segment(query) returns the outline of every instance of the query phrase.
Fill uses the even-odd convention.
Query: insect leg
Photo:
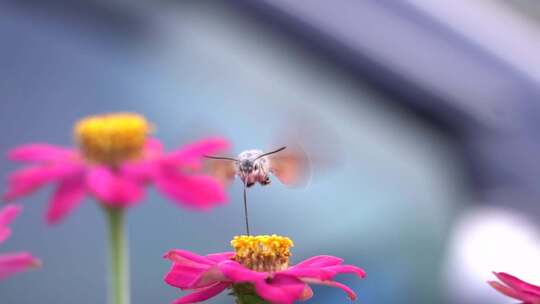
[[[262,173],[263,174],[259,174],[259,183],[264,186],[269,185],[271,181],[269,177],[269,175],[264,168],[265,167],[261,165],[260,170]]]

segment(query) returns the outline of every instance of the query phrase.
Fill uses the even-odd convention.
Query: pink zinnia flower
[[[12,253],[0,255],[0,280],[8,278],[16,273],[24,271],[30,268],[40,266],[40,261],[27,252],[19,252],[17,253]],[[22,207],[15,205],[11,205],[0,209],[0,244],[4,242],[11,234],[11,230],[8,226],[18,215],[22,211]]]
[[[341,288],[345,291],[351,300],[356,300],[356,294],[349,287],[333,280],[337,274],[352,273],[361,278],[365,278],[365,272],[361,268],[350,265],[343,265],[343,259],[331,256],[315,256],[300,263],[289,267],[290,248],[293,244],[289,238],[274,235],[270,236],[237,236],[230,242],[236,252],[226,252],[201,256],[185,250],[171,250],[164,256],[173,262],[172,268],[165,278],[165,283],[184,290],[192,290],[192,293],[174,301],[174,304],[202,302],[217,295],[226,289],[230,288],[240,304],[246,303],[255,297],[277,304],[289,304],[299,300],[309,299],[313,293],[308,284],[317,284]]]
[[[488,283],[494,288],[501,293],[516,300],[520,300],[522,304],[540,304],[540,287],[526,282],[519,279],[509,274],[501,272],[494,272],[495,276],[502,282],[502,284],[496,281],[489,281]]]
[[[175,201],[192,208],[205,209],[228,200],[222,187],[215,179],[201,174],[200,169],[202,156],[228,147],[230,143],[220,138],[207,139],[168,153],[164,153],[161,144],[156,139],[148,138],[151,128],[150,124],[140,115],[128,113],[121,113],[87,117],[76,124],[74,133],[79,147],[76,149],[36,143],[15,148],[9,152],[9,158],[16,161],[27,162],[32,164],[11,174],[8,181],[8,190],[4,197],[8,201],[27,195],[47,184],[52,183],[57,185],[50,201],[46,217],[49,223],[57,223],[78,205],[86,194],[90,194],[107,207],[120,208],[132,206],[144,197],[144,183],[154,182],[159,190]]]

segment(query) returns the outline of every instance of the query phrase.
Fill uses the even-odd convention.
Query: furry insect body
[[[270,176],[271,168],[270,164],[271,160],[266,156],[260,156],[263,155],[263,151],[253,149],[255,150],[247,150],[242,152],[238,155],[238,159],[235,163],[235,173],[242,181],[247,187],[251,187],[257,183],[263,185],[267,185],[271,183]]]

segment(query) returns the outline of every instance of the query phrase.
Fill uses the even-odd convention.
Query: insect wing
[[[311,167],[309,158],[306,152],[298,145],[293,146],[289,145],[286,149],[275,154],[269,155],[270,167],[270,171],[284,184],[288,186],[294,186],[296,187],[306,185],[311,177]]]
[[[225,186],[229,186],[234,179],[236,171],[235,168],[235,162],[231,160],[213,159],[206,159],[205,164],[205,171],[210,175],[214,177],[221,183]]]

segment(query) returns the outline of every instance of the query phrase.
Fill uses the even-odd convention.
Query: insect
[[[230,183],[235,177],[239,178],[248,189],[258,183],[264,186],[271,184],[270,175],[274,175],[284,184],[290,186],[298,185],[305,181],[309,175],[309,163],[308,158],[304,151],[299,147],[289,148],[284,146],[275,150],[266,153],[259,149],[246,150],[240,153],[236,158],[223,156],[204,156],[207,158],[213,160],[207,167],[211,174],[226,184]]]
[[[264,186],[271,184],[270,174],[276,176],[283,184],[291,186],[298,185],[306,181],[309,176],[309,163],[308,158],[304,151],[299,147],[286,147],[284,146],[269,152],[264,152],[258,149],[246,150],[240,153],[236,158],[223,156],[204,156],[210,160],[208,169],[213,176],[217,178],[225,184],[230,183],[236,176],[243,182],[244,206],[246,225],[246,231],[249,236],[249,224],[247,208],[247,189],[257,184]]]

